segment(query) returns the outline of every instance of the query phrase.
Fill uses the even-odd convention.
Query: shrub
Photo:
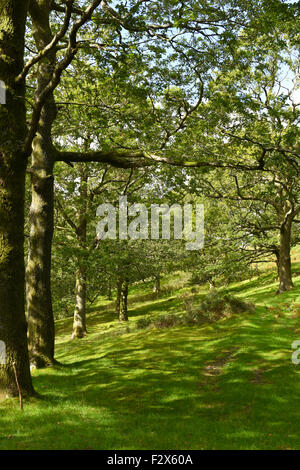
[[[253,312],[255,311],[255,306],[229,294],[223,293],[213,289],[198,305],[194,302],[196,301],[195,296],[189,296],[185,295],[181,297],[184,303],[185,310],[184,321],[187,324],[201,324],[206,321],[214,321],[220,318],[226,317],[236,313]]]
[[[189,311],[184,314],[182,318],[182,323],[188,326],[197,325],[201,325],[203,324],[211,321],[209,317],[206,315],[199,311]]]
[[[179,296],[179,299],[183,302],[184,306],[186,312],[191,313],[194,309],[194,305],[196,298],[196,296],[188,293],[184,293]]]
[[[212,290],[201,303],[199,309],[210,318],[214,317],[218,317],[222,315],[224,312],[226,306],[226,302],[225,301],[224,296],[220,295],[217,290]]]
[[[146,317],[138,319],[136,326],[137,324],[137,329],[145,329],[149,327],[152,323],[152,321],[150,317]]]
[[[221,318],[225,316],[229,316],[236,313],[253,312],[255,311],[255,306],[229,294],[223,293],[215,290],[211,291],[201,303],[199,307],[201,311],[207,315],[212,319],[216,319]]]
[[[181,320],[179,316],[172,314],[165,314],[154,318],[149,317],[141,318],[138,320],[136,325],[137,329],[156,328],[167,328],[179,325],[181,322]]]
[[[176,315],[172,314],[169,314],[165,315],[161,315],[154,320],[153,325],[157,328],[167,328],[171,327],[176,326],[179,324],[180,324],[180,318]]]
[[[186,293],[181,295],[180,298],[184,304],[185,312],[182,317],[174,314],[167,314],[156,317],[148,317],[142,318],[137,321],[137,329],[144,329],[149,327],[162,328],[168,328],[175,327],[179,325],[184,325],[188,326],[197,325],[201,325],[238,313],[243,313],[247,312],[252,313],[255,311],[255,306],[231,295],[213,290],[199,303],[196,296]]]
[[[229,294],[225,294],[227,295],[224,295],[224,299],[230,307],[232,313],[238,313],[249,312],[254,313],[255,309],[255,305],[253,303],[249,303],[242,300]]]

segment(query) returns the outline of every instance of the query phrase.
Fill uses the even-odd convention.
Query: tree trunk
[[[121,305],[121,297],[122,281],[119,280],[117,283],[117,294],[116,301],[115,312],[118,318],[120,317]]]
[[[0,78],[5,84],[7,89],[6,104],[0,104],[0,340],[5,344],[6,359],[0,366],[0,396],[14,396],[18,393],[14,371],[15,367],[20,388],[24,395],[30,395],[34,394],[30,373],[27,340],[27,326],[24,308],[25,271],[24,264],[24,204],[26,157],[23,151],[23,147],[26,135],[25,82],[16,84],[15,79],[19,74],[23,67],[25,24],[28,5],[27,1],[8,0],[1,6],[0,17]]]
[[[79,191],[80,195],[80,202],[79,200],[80,207],[77,214],[77,223],[76,232],[79,248],[79,252],[77,262],[76,285],[76,304],[74,314],[73,330],[72,339],[77,338],[82,338],[87,334],[86,323],[86,274],[85,259],[87,247],[86,245],[87,239],[88,202],[88,193],[87,189],[88,179],[88,171],[85,165],[81,165],[80,187]]]
[[[33,155],[32,182],[32,201],[30,211],[30,231],[29,254],[26,272],[27,303],[27,307],[29,327],[29,342],[30,360],[33,367],[40,368],[46,367],[55,363],[54,356],[54,350],[55,332],[51,290],[51,259],[53,228],[53,178],[50,172],[43,171],[43,157],[41,157],[41,165],[39,169],[38,164],[40,153],[38,150],[34,150]],[[35,140],[34,147],[37,145]]]
[[[51,265],[53,230],[54,224],[53,220],[54,202],[54,187],[53,169],[55,161],[55,155],[51,138],[52,126],[57,114],[54,98],[51,94],[42,110],[37,134],[33,142],[32,165],[30,170],[32,178],[32,201],[30,211],[30,221],[31,227],[30,231],[29,256],[26,273],[27,287],[27,306],[29,329],[29,347],[31,364],[38,369],[52,365],[56,362],[54,358],[55,336],[54,318],[52,304],[51,281]],[[49,22],[49,11],[45,2],[39,5],[37,1],[31,3],[30,12],[33,23],[33,33],[38,50],[42,49],[52,40],[52,34]],[[54,50],[39,64],[39,74],[36,98],[38,98],[40,93],[46,86],[51,76],[53,67],[56,62],[56,55]]]
[[[86,326],[86,284],[85,271],[82,267],[78,267],[76,275],[76,304],[75,308],[74,317],[73,330],[72,339],[77,338],[82,338],[86,335],[87,331]]]
[[[292,281],[291,260],[290,252],[291,236],[291,232],[292,218],[287,217],[284,223],[282,223],[280,231],[280,237],[279,260],[279,279],[280,283],[278,289],[276,293],[279,294],[286,291],[291,290],[294,286]]]
[[[158,275],[155,276],[155,284],[153,290],[154,293],[159,294],[161,290],[160,277],[159,273]]]
[[[128,321],[128,281],[126,280],[122,283],[121,292],[121,302],[119,320],[121,322]]]
[[[280,252],[279,247],[277,250],[277,247],[274,251],[276,258],[276,267],[277,271],[276,280],[278,281],[280,278]]]
[[[109,278],[107,285],[107,300],[110,300],[111,302],[112,298],[112,290],[111,281]]]

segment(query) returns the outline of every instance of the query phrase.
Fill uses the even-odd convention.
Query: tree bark
[[[117,285],[117,294],[116,299],[115,312],[118,318],[120,317],[121,305],[121,297],[122,281],[120,280],[118,280]]]
[[[16,84],[15,79],[23,69],[25,25],[28,6],[28,1],[7,0],[2,4],[0,14],[0,78],[5,84],[7,89],[6,104],[0,104],[0,340],[5,344],[6,356],[6,361],[0,365],[0,395],[5,396],[14,396],[18,394],[18,388],[16,382],[17,377],[22,394],[27,395],[34,394],[30,373],[27,339],[27,326],[24,308],[25,271],[24,262],[24,207],[26,158],[23,149],[27,131],[26,126],[25,87],[24,81]]]
[[[30,171],[32,179],[32,201],[30,211],[30,221],[31,227],[30,232],[29,255],[26,273],[27,289],[27,306],[29,329],[29,342],[30,360],[33,367],[40,368],[47,367],[55,364],[54,354],[55,344],[55,335],[54,318],[52,304],[51,281],[51,255],[54,224],[53,220],[54,202],[54,186],[53,169],[55,161],[55,154],[51,138],[52,126],[56,116],[57,112],[53,94],[51,94],[42,109],[37,133],[33,142],[32,163]],[[30,12],[33,23],[33,34],[38,49],[42,50],[53,38],[49,21],[49,2],[31,2]],[[36,94],[36,100],[48,83],[56,62],[56,53],[52,50],[39,65],[39,71],[38,86]]]
[[[280,252],[279,248],[276,248],[274,251],[275,256],[276,258],[275,263],[276,261],[276,267],[277,271],[276,280],[278,281],[280,278]]]
[[[153,290],[154,293],[159,294],[161,290],[160,277],[159,273],[158,275],[155,276],[155,282]]]
[[[86,326],[86,285],[85,270],[79,267],[76,274],[76,303],[74,315],[73,330],[72,339],[78,338],[82,338],[86,335],[87,331]]]
[[[123,282],[121,288],[121,295],[120,310],[119,321],[121,322],[128,321],[128,281],[126,280],[124,281]]]
[[[87,334],[86,323],[86,278],[85,255],[87,248],[86,244],[87,240],[88,201],[88,193],[87,189],[88,179],[88,174],[86,166],[81,166],[80,189],[79,188],[80,195],[80,202],[79,200],[80,207],[77,216],[78,222],[76,232],[79,248],[79,252],[77,261],[76,286],[76,304],[74,314],[73,330],[72,339],[77,338],[82,338]]]
[[[111,302],[112,298],[112,290],[111,281],[112,280],[108,279],[107,284],[107,300],[110,300]]]
[[[55,364],[54,355],[54,351],[55,331],[52,304],[51,281],[51,259],[53,228],[53,179],[51,172],[45,171],[43,157],[43,155],[40,160],[41,152],[36,147],[36,138],[34,145],[32,175],[32,199],[30,211],[30,229],[29,252],[28,262],[26,272],[27,307],[29,327],[29,342],[30,360],[33,367],[40,368],[46,367]],[[39,160],[42,164],[38,167]]]
[[[285,221],[281,224],[280,233],[280,237],[279,260],[279,281],[280,283],[278,288],[277,293],[278,294],[285,292],[293,288],[294,286],[292,279],[291,262],[291,257],[290,253],[291,247],[291,235],[292,217],[286,216]]]

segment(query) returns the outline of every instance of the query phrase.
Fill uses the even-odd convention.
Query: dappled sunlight
[[[296,339],[294,330],[299,320],[283,308],[282,316],[274,317],[273,307],[284,306],[288,299],[299,299],[300,290],[298,281],[294,290],[282,296],[273,296],[273,289],[267,286],[257,292],[258,306],[255,313],[236,314],[209,324],[140,330],[135,329],[136,320],[142,315],[149,314],[157,315],[175,310],[180,314],[182,306],[174,291],[170,297],[131,303],[131,318],[125,328],[114,317],[114,310],[99,311],[89,315],[89,334],[81,340],[70,342],[71,319],[58,321],[57,358],[63,365],[54,368],[33,372],[34,386],[43,398],[37,403],[34,399],[26,404],[21,417],[15,400],[15,408],[4,402],[0,408],[3,431],[0,437],[0,448],[128,449],[133,448],[165,449],[169,448],[186,449],[236,449],[299,448],[300,443],[296,425],[300,418],[298,389],[300,370],[291,361],[291,342]],[[247,282],[243,282],[243,297],[256,301],[251,280],[247,289]],[[66,445],[66,432],[70,436]],[[34,431],[39,427],[39,435]]]

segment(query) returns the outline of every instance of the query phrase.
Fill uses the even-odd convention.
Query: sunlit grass
[[[19,411],[18,400],[8,400],[0,405],[0,449],[289,449],[300,449],[299,424],[300,420],[299,391],[300,367],[291,363],[291,343],[300,338],[299,317],[294,312],[293,305],[300,302],[300,276],[295,276],[295,290],[275,297],[276,284],[273,271],[266,271],[262,276],[230,286],[227,291],[257,304],[256,314],[235,315],[212,324],[200,326],[144,330],[140,331],[135,328],[137,320],[144,315],[179,314],[183,313],[183,305],[177,294],[183,291],[179,273],[174,280],[173,288],[165,291],[161,296],[143,301],[143,295],[151,294],[152,286],[137,285],[131,292],[129,325],[122,325],[116,320],[112,306],[99,300],[93,305],[88,317],[88,336],[82,340],[70,341],[72,319],[57,321],[57,358],[64,366],[33,373],[34,386],[42,398],[25,401],[24,412]],[[300,265],[294,264],[295,273],[300,271]]]

